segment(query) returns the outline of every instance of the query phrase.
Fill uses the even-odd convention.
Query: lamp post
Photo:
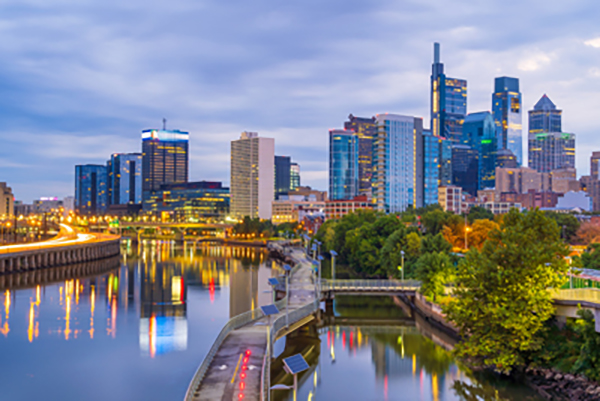
[[[400,267],[401,273],[401,280],[404,281],[404,257],[405,253],[402,249],[401,252],[401,269]]]
[[[321,292],[321,262],[325,259],[320,255],[319,254],[317,258],[318,260],[318,294],[320,300]]]
[[[289,309],[288,304],[289,306],[289,277],[291,270],[291,266],[285,263],[284,267],[286,280],[286,327],[289,327],[289,312],[288,314]]]
[[[465,211],[465,232],[464,236],[465,244],[465,250],[468,249],[468,237],[467,239],[468,225],[467,214]]]
[[[330,253],[332,257],[332,281],[334,285],[335,283],[335,265],[336,257],[338,254],[334,250],[330,250]]]

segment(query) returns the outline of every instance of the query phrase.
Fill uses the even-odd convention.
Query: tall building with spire
[[[529,113],[529,128],[528,141],[529,149],[528,153],[529,159],[529,167],[539,172],[545,173],[560,169],[571,168],[575,168],[575,134],[562,132],[562,127],[561,120],[562,110],[557,109],[555,105],[545,93]]]
[[[515,156],[518,164],[522,165],[523,161],[522,130],[521,95],[519,91],[519,82],[518,78],[504,77],[495,78],[494,92],[492,98],[492,109],[496,130],[496,134],[498,150],[505,149],[510,150]]]
[[[462,136],[462,127],[467,109],[467,80],[447,77],[444,72],[444,66],[440,59],[440,47],[439,43],[434,43],[434,61],[432,65],[431,84],[431,130],[433,136],[440,136],[449,139],[454,142],[459,142]]]

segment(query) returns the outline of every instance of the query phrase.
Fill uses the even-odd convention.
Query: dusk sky
[[[519,78],[523,100],[523,135],[527,136],[527,113],[545,92],[563,112],[563,131],[576,133],[578,175],[588,175],[590,151],[600,149],[600,1],[403,1],[309,0],[295,1],[239,0],[101,1],[71,0],[0,0],[0,122],[0,181],[8,181],[16,198],[28,202],[43,196],[73,196],[75,164],[105,163],[111,153],[141,152],[141,130],[160,127],[165,117],[169,128],[190,131],[190,180],[223,180],[228,186],[230,141],[246,129],[275,139],[277,154],[290,156],[302,166],[302,184],[327,190],[328,129],[341,127],[349,113],[366,117],[385,112],[423,117],[429,127],[429,97],[433,42],[439,41],[447,75],[468,80],[468,112],[490,110],[494,77],[506,75]]]

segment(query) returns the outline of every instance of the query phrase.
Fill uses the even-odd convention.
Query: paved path
[[[210,365],[209,369],[201,383],[199,390],[193,399],[202,401],[259,400],[262,366],[267,346],[267,326],[280,316],[285,316],[285,310],[281,310],[280,314],[267,318],[262,318],[231,332],[226,338]],[[315,291],[310,265],[302,251],[294,250],[292,256],[294,260],[300,261],[301,265],[290,278],[290,291],[289,308],[290,312],[314,301]],[[240,399],[240,394],[244,395]]]

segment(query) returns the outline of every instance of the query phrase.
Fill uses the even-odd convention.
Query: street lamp
[[[401,280],[404,281],[404,259],[405,253],[402,249],[401,251],[401,267],[400,265],[399,270],[401,270]]]
[[[335,250],[330,250],[330,253],[332,257],[332,280],[334,285],[335,283],[335,266],[336,256],[338,256],[337,252],[333,251]]]
[[[314,242],[311,248],[311,249],[313,252],[313,260],[316,260],[316,256],[317,248],[316,242],[315,244]]]
[[[319,255],[318,254],[317,260],[318,258],[318,291],[319,298],[320,300],[321,290],[321,263],[324,259],[323,256]]]
[[[285,275],[286,279],[286,327],[289,327],[289,316],[288,312],[289,298],[289,277],[291,270],[291,266],[287,264],[286,263],[283,267],[286,273]]]

